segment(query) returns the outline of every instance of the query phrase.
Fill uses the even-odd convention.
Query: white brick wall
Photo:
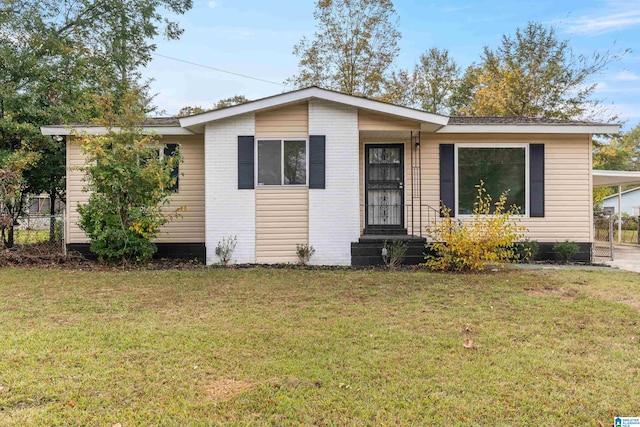
[[[309,243],[317,250],[311,259],[311,264],[332,265],[351,265],[351,243],[357,241],[360,235],[359,198],[359,138],[357,109],[339,104],[315,100],[309,102],[309,135],[326,135],[326,189],[309,189]]]
[[[241,135],[255,135],[255,120],[253,114],[247,114],[212,123],[207,125],[205,131],[205,174],[206,248],[207,264],[217,263],[219,259],[215,254],[215,249],[218,243],[224,237],[237,235],[237,244],[232,258],[234,263],[255,263],[255,191],[248,189],[239,190],[237,186],[238,180],[237,137]]]

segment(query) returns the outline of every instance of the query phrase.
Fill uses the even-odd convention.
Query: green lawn
[[[638,235],[636,230],[622,230],[622,242],[624,243],[628,243],[637,244],[638,242]],[[614,243],[617,243],[618,230],[614,228],[613,234],[614,232]]]
[[[241,270],[147,271],[101,271],[0,269],[0,425],[20,426],[67,425],[79,426],[208,425],[477,425],[490,426],[611,425],[615,416],[640,416],[640,275],[613,271],[513,270],[483,275],[454,275],[417,272],[268,270],[258,268]]]

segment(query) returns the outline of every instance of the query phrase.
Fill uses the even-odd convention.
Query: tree
[[[181,208],[172,213],[166,213],[175,180],[170,174],[181,159],[179,153],[169,156],[160,156],[160,144],[157,136],[145,134],[138,125],[144,118],[144,101],[139,100],[141,93],[134,91],[122,97],[116,111],[113,106],[113,102],[105,96],[100,103],[106,109],[102,123],[107,129],[106,135],[80,135],[80,142],[88,164],[83,168],[87,185],[85,190],[91,193],[88,203],[77,206],[80,217],[79,226],[90,238],[90,248],[102,261],[141,262],[151,259],[157,248],[150,240],[158,235],[161,226],[176,217]],[[118,132],[112,129],[113,125],[119,127]]]
[[[386,92],[384,97],[386,101],[439,114],[448,114],[451,103],[451,98],[460,78],[460,69],[455,61],[449,55],[449,51],[432,48],[421,55],[412,73],[402,70],[393,73],[386,85]]]
[[[234,95],[234,96],[227,98],[221,100],[216,103],[213,108],[207,109],[200,106],[186,106],[181,109],[176,117],[184,117],[199,114],[210,111],[242,104],[251,101],[243,95]]]
[[[161,32],[169,39],[178,38],[182,31],[175,23],[161,16],[158,10],[165,9],[180,15],[192,6],[191,0],[16,0],[0,4],[0,106],[0,149],[31,151],[38,154],[38,161],[25,170],[23,176],[28,185],[22,189],[26,192],[49,192],[52,213],[56,198],[64,198],[64,141],[53,141],[39,133],[40,126],[85,121],[99,114],[91,100],[91,95],[105,91],[122,94],[130,87],[145,86],[139,82],[139,68],[149,62],[155,46],[150,40]]]
[[[638,125],[629,132],[625,132],[611,138],[607,141],[601,141],[594,138],[593,161],[593,168],[605,170],[636,170],[638,161],[640,156],[640,125]]]
[[[495,51],[485,46],[480,63],[471,65],[466,72],[454,98],[456,113],[467,115],[540,117],[564,119],[594,119],[603,112],[600,103],[592,98],[596,85],[590,79],[619,57],[608,52],[604,54],[596,53],[589,57],[574,54],[567,40],[558,39],[555,28],[538,23],[529,23],[524,29],[518,28],[514,36],[504,35],[500,46]]]
[[[25,189],[28,185],[23,175],[25,169],[37,161],[37,154],[23,151],[22,150],[14,152],[4,150],[0,152],[0,246],[7,247],[13,247],[14,243],[14,228],[18,223],[18,219],[23,210],[25,202]]]
[[[388,72],[399,52],[398,42],[401,36],[398,30],[398,18],[391,0],[317,0],[314,14],[317,29],[312,41],[304,37],[294,48],[293,53],[300,58],[298,74],[287,80],[288,84],[297,87],[304,87],[314,85],[353,95],[376,97],[381,95]]]

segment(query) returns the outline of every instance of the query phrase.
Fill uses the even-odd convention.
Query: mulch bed
[[[190,260],[172,259],[154,259],[147,263],[138,265],[134,264],[120,265],[108,264],[85,258],[82,254],[72,251],[64,255],[60,244],[43,243],[19,246],[9,249],[0,249],[0,267],[25,267],[48,268],[58,268],[79,270],[190,270],[223,268],[238,269],[256,268],[310,270],[388,270],[383,266],[354,267],[344,266],[321,266],[290,264],[233,264],[226,267],[219,265],[207,265]],[[399,266],[394,270],[407,271],[421,270],[421,266]],[[558,264],[550,261],[538,261],[533,264]],[[585,263],[572,263],[582,265],[600,265]]]

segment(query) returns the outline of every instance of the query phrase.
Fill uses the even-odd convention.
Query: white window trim
[[[254,170],[255,188],[265,188],[288,187],[307,187],[309,180],[309,141],[308,137],[302,137],[298,138],[290,137],[285,138],[279,137],[266,137],[260,138],[256,137],[254,156],[254,162],[255,168]],[[258,172],[259,174],[259,158],[258,153],[260,141],[280,141],[281,147],[280,155],[281,167],[281,180],[282,184],[263,184],[259,183]],[[305,184],[284,184],[284,141],[305,141]]]
[[[490,144],[484,143],[480,144],[474,143],[460,143],[455,144],[454,159],[455,187],[455,216],[462,219],[474,217],[472,214],[459,214],[459,185],[460,183],[458,173],[459,168],[458,159],[458,154],[459,148],[524,148],[525,152],[525,211],[520,217],[529,218],[530,210],[530,176],[529,143],[500,143]]]

